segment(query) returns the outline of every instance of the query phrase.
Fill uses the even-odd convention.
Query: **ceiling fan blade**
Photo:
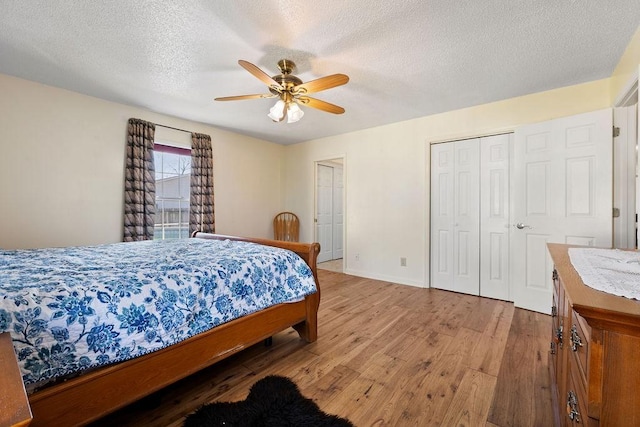
[[[305,97],[299,97],[295,98],[296,101],[304,105],[321,110],[327,112],[335,114],[341,114],[345,112],[345,109],[339,106],[323,101],[314,98],[303,96]]]
[[[273,88],[279,91],[285,89],[277,82],[267,74],[259,68],[253,64],[243,60],[239,60],[238,63],[244,68],[271,88]]]
[[[268,98],[272,98],[277,97],[277,95],[271,94],[254,94],[250,95],[246,95],[232,96],[215,98],[214,100],[217,101],[227,101],[242,100],[249,99]]]
[[[317,92],[321,91],[342,85],[346,84],[349,80],[348,76],[344,74],[333,74],[295,86],[291,89],[292,93],[297,94],[304,94]]]

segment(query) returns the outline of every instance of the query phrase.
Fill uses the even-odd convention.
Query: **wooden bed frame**
[[[171,346],[144,356],[98,369],[61,383],[47,387],[28,396],[28,402],[13,352],[13,347],[7,333],[0,335],[0,426],[51,426],[58,425],[71,426],[87,424],[254,344],[260,342],[289,327],[294,327],[302,339],[313,343],[317,338],[317,314],[320,298],[316,261],[321,246],[317,243],[301,243],[237,237],[202,233],[193,233],[196,238],[223,239],[245,241],[292,250],[305,260],[313,272],[318,291],[299,302],[280,304],[226,323]],[[5,375],[16,371],[19,375]]]

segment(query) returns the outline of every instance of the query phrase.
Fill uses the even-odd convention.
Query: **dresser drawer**
[[[571,316],[571,329],[565,332],[565,342],[571,352],[574,356],[583,381],[585,384],[587,380],[589,347],[591,338],[591,328],[581,316],[572,309]]]

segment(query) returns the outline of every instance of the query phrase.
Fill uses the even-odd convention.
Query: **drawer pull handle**
[[[571,329],[570,342],[571,340],[571,347],[574,352],[577,352],[579,347],[583,347],[583,344],[581,339],[578,333],[577,328],[574,324]]]
[[[570,420],[579,423],[581,422],[580,415],[578,411],[578,400],[576,395],[573,391],[569,391],[567,397],[567,414]]]
[[[556,333],[555,333],[557,341],[560,347],[562,348],[563,344],[563,326],[561,325],[556,329]]]
[[[557,316],[557,308],[554,304],[551,309],[551,312],[552,318]]]
[[[556,353],[556,343],[552,341],[550,344],[550,353],[553,355],[557,354]]]

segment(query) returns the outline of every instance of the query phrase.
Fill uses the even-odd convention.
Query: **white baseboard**
[[[406,285],[415,287],[424,288],[428,288],[423,281],[417,281],[401,277],[392,276],[376,274],[372,274],[365,271],[356,270],[352,269],[345,269],[343,273],[347,274],[365,278],[383,281],[390,282],[396,284]]]

